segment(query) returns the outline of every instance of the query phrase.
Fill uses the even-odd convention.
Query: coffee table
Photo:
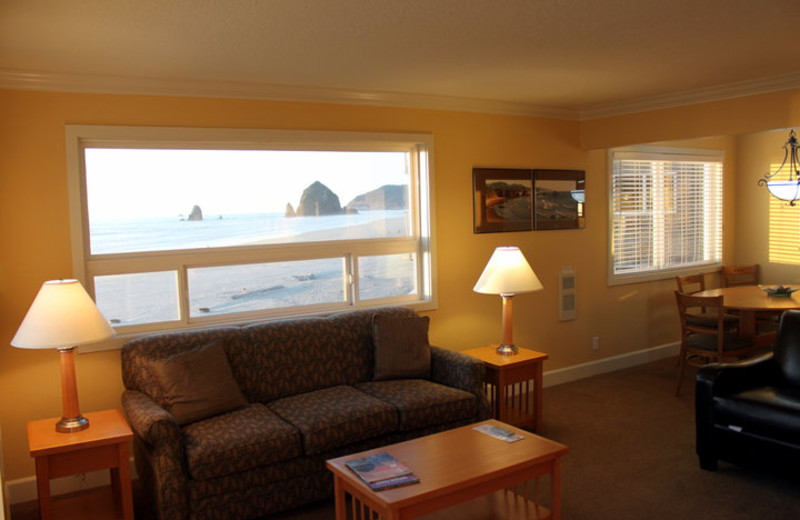
[[[561,476],[560,459],[568,450],[567,446],[494,420],[490,420],[408,441],[329,460],[325,464],[334,475],[336,520],[376,519],[389,520],[406,520],[423,516],[427,519],[454,518],[469,520],[486,519],[538,519],[559,520],[561,515]],[[410,468],[420,479],[420,483],[374,492],[346,467],[345,462],[383,451],[387,452]],[[477,424],[491,424],[510,429],[525,437],[517,442],[509,443],[473,429]],[[547,507],[538,503],[538,478],[550,474],[549,501]]]

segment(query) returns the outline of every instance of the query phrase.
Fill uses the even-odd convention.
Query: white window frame
[[[426,134],[412,134],[316,131],[216,129],[67,125],[66,130],[71,237],[74,276],[94,295],[93,276],[162,271],[178,271],[180,318],[176,321],[118,327],[118,332],[125,337],[155,331],[196,328],[293,316],[325,314],[355,308],[368,308],[391,304],[400,304],[422,311],[437,308],[432,165],[433,136]],[[125,148],[311,150],[342,151],[396,151],[411,152],[411,177],[409,189],[409,210],[411,214],[411,235],[407,237],[273,244],[269,245],[115,254],[91,254],[89,247],[89,224],[86,197],[84,149],[97,147]],[[187,273],[189,268],[314,259],[330,257],[345,257],[345,302],[198,317],[190,317]],[[382,255],[411,252],[417,255],[416,294],[382,299],[358,300],[358,258],[362,256]]]
[[[635,146],[609,150],[608,157],[609,184],[608,195],[608,285],[617,285],[672,278],[677,275],[707,272],[722,266],[723,193],[724,175],[724,152],[717,150],[647,146]],[[657,211],[653,218],[657,223],[653,230],[652,245],[656,259],[655,265],[630,272],[617,272],[615,253],[616,222],[615,193],[615,161],[627,159],[651,161],[699,162],[720,163],[719,173],[710,177],[706,186],[709,195],[703,198],[704,214],[714,214],[705,223],[704,238],[711,256],[700,261],[676,265],[660,262],[665,256],[663,234],[665,230],[662,211]],[[651,199],[655,207],[665,207],[664,201],[659,199],[659,194],[654,192]]]

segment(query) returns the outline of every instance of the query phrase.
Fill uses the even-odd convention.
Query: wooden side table
[[[495,345],[470,349],[463,352],[483,361],[486,368],[486,374],[484,384],[492,406],[493,418],[510,424],[535,430],[542,424],[542,390],[543,362],[548,358],[548,354],[519,347],[519,354],[506,356],[497,354]]]
[[[133,506],[128,443],[134,436],[121,412],[117,409],[83,414],[91,422],[88,429],[72,433],[60,433],[55,430],[56,418],[34,421],[27,423],[30,456],[35,457],[38,496],[41,520],[50,520],[54,518],[53,501],[50,495],[50,479],[105,469],[110,469],[114,502],[115,516],[109,516],[107,512],[104,518],[115,518],[125,520],[133,520]]]

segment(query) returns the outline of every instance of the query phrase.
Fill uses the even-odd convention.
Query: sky
[[[125,219],[189,215],[194,205],[199,205],[206,216],[242,213],[257,213],[284,212],[288,202],[296,209],[304,188],[319,180],[338,195],[342,207],[358,195],[388,184],[409,184],[407,154],[400,152],[272,151],[256,150],[177,150],[89,148],[85,151],[87,194],[90,219]]]

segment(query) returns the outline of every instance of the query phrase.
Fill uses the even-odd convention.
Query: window
[[[71,126],[67,129],[76,274],[94,296],[100,309],[120,333],[170,329],[400,303],[430,309],[434,303],[432,232],[429,160],[432,138],[423,135],[285,131],[257,131]]]
[[[715,151],[643,147],[636,147],[611,151],[611,170],[610,215],[611,223],[610,270],[609,283],[616,284],[667,278],[693,270],[704,270],[721,263],[722,209],[722,153]]]

